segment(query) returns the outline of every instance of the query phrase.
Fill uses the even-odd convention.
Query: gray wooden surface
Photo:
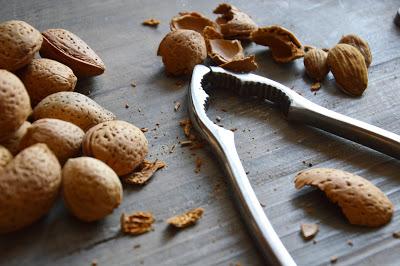
[[[59,27],[68,29],[80,36],[102,57],[108,67],[106,73],[98,78],[79,81],[78,91],[88,94],[98,102],[115,113],[119,118],[150,129],[147,134],[150,144],[151,158],[160,158],[168,163],[168,168],[158,172],[151,182],[143,188],[124,188],[124,202],[114,213],[102,221],[94,224],[84,224],[70,216],[60,201],[44,219],[23,231],[0,237],[0,265],[89,265],[95,259],[99,265],[235,265],[264,265],[254,244],[248,235],[236,209],[224,180],[224,175],[211,152],[206,149],[193,151],[178,147],[170,154],[168,149],[184,137],[177,121],[187,117],[186,94],[187,78],[166,78],[160,58],[155,55],[158,44],[169,29],[168,21],[180,11],[199,11],[211,16],[211,11],[216,5],[215,1],[103,0],[69,0],[0,0],[0,20],[23,19],[42,30]],[[240,156],[258,196],[281,239],[299,265],[327,265],[331,256],[338,256],[337,265],[400,265],[400,240],[392,237],[392,232],[400,230],[399,208],[400,204],[400,165],[398,161],[363,147],[317,130],[299,125],[288,124],[278,112],[265,104],[248,100],[240,100],[225,92],[217,92],[210,110],[210,117],[220,116],[225,128],[238,128],[235,134]],[[400,29],[393,24],[393,17],[399,6],[399,1],[327,1],[307,0],[299,1],[231,1],[237,6],[250,14],[259,25],[280,24],[292,30],[303,43],[324,47],[332,47],[345,33],[356,33],[367,39],[372,48],[373,62],[369,70],[369,87],[362,98],[349,98],[337,90],[331,74],[315,96],[309,89],[311,82],[304,74],[302,59],[288,65],[278,65],[273,62],[265,48],[251,45],[246,50],[255,53],[260,67],[256,72],[287,85],[318,104],[400,134],[400,56]],[[335,167],[364,176],[384,191],[396,206],[392,222],[385,227],[372,229],[349,225],[337,207],[327,201],[321,193],[311,188],[295,191],[292,180],[298,171],[308,168],[309,162],[315,167]],[[140,210],[152,211],[157,220],[154,231],[137,237],[124,236],[119,233],[119,217],[121,213]],[[203,219],[195,226],[180,232],[170,231],[164,219],[193,207],[202,207],[206,210]],[[305,222],[320,223],[320,231],[316,238],[317,243],[303,241],[299,233],[299,225]],[[152,16],[163,21],[157,29],[142,26],[140,22]],[[196,157],[201,157],[204,163],[200,173],[194,173]],[[174,101],[182,102],[182,108],[177,112],[173,111]],[[137,88],[130,87],[132,79],[136,81]],[[186,81],[183,86],[176,85],[181,80]],[[352,240],[352,247],[347,244],[346,240]]]

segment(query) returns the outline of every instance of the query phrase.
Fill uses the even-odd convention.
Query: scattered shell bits
[[[306,185],[314,186],[325,192],[326,196],[334,203],[336,203],[341,207],[342,211],[351,224],[374,227],[381,226],[387,223],[391,220],[393,213],[393,204],[380,189],[367,180],[361,177],[341,170],[326,168],[314,168],[299,173],[295,178],[295,187],[299,189]]]
[[[121,231],[126,234],[137,235],[141,234],[146,233],[152,230],[152,224],[153,224],[155,220],[151,212],[136,212],[129,215],[122,213],[120,220],[121,226]]]
[[[319,230],[319,228],[318,224],[301,224],[301,231],[302,235],[305,240],[310,240],[316,236]]]
[[[156,171],[165,167],[166,165],[163,161],[157,160],[153,162],[148,161],[144,160],[142,164],[136,169],[135,168],[135,172],[124,177],[123,178],[124,183],[136,185],[143,185],[148,182],[151,177],[153,176]]]
[[[152,18],[150,19],[148,19],[142,22],[142,25],[153,27],[156,27],[160,24],[160,20],[159,20]]]
[[[304,51],[302,45],[293,33],[286,29],[282,27],[277,25],[272,25],[274,26],[263,27],[253,31],[251,35],[251,39],[257,44],[270,47],[272,57],[276,62],[281,63],[287,63],[294,60],[304,56]]]
[[[182,12],[177,16],[173,17],[170,23],[170,28],[172,31],[181,29],[192,30],[202,34],[205,27],[209,26],[210,27],[217,28],[218,26],[216,23],[206,17],[202,14],[197,12]]]
[[[172,217],[167,220],[167,223],[175,227],[180,228],[184,228],[192,225],[196,223],[202,216],[204,212],[204,208],[195,208],[183,214]]]

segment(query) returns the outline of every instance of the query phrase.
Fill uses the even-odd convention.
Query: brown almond
[[[18,130],[22,124],[26,121],[31,112],[31,106],[29,96],[26,90],[24,85],[19,78],[9,71],[0,69],[0,112],[1,116],[0,123],[0,141],[4,140]]]
[[[6,147],[0,145],[0,172],[13,158],[13,157],[9,150],[5,148]]]
[[[197,12],[182,12],[177,16],[173,17],[170,23],[170,29],[172,30],[185,29],[189,30],[193,30],[203,35],[203,31],[205,27],[209,26],[215,28],[219,27],[216,23],[206,17],[202,14]]]
[[[236,8],[236,7],[226,3],[222,3],[213,12],[216,14],[222,14],[216,19],[217,24],[219,24],[221,32],[225,38],[232,39],[237,39],[246,40],[250,39],[251,32],[257,29],[256,23],[252,20],[250,16]]]
[[[274,26],[263,27],[253,31],[251,35],[251,39],[257,44],[270,47],[272,57],[276,62],[281,63],[286,63],[294,60],[304,56],[304,50],[300,42],[293,33],[286,29],[282,27],[277,25],[272,25]]]
[[[32,106],[34,106],[47,96],[54,93],[62,91],[73,91],[77,82],[77,78],[69,67],[51,59],[40,58],[42,59],[33,59],[31,63],[21,70],[18,74],[25,86],[30,96]]]
[[[49,58],[55,60],[64,64],[71,68],[75,74],[80,77],[86,77],[99,75],[105,72],[105,65],[99,56],[79,37],[65,29],[49,29],[41,33],[43,34],[43,43],[40,51],[40,55],[45,58]]]
[[[191,74],[194,66],[203,62],[207,56],[207,51],[205,41],[201,34],[192,30],[176,30],[167,34],[160,43],[157,53],[157,55],[162,57],[166,72],[172,75],[178,76],[179,75]]]
[[[20,150],[37,143],[44,143],[51,149],[58,159],[61,164],[63,165],[67,159],[80,156],[82,141],[85,134],[82,129],[72,123],[57,119],[46,118],[44,119],[40,119],[36,121],[28,128],[26,133],[22,139],[20,145]]]
[[[304,58],[304,64],[306,72],[311,78],[317,81],[321,81],[325,78],[329,71],[329,68],[327,62],[327,57],[328,53],[320,49],[315,48],[317,49],[312,49],[305,53]]]
[[[35,53],[40,49],[43,39],[39,31],[24,21],[12,20],[11,21],[7,21],[0,24],[0,69],[5,69],[10,71],[14,71],[30,63],[30,62],[34,57]]]
[[[48,147],[44,144],[36,144],[22,151],[10,162],[5,167],[0,173],[0,208],[1,212],[0,219],[0,233],[5,233],[15,231],[31,224],[46,214],[53,205],[55,201],[59,191],[61,183],[61,168],[57,159]]]
[[[295,187],[299,189],[306,185],[314,186],[325,192],[326,196],[334,203],[336,203],[341,207],[342,211],[351,224],[375,227],[384,225],[390,221],[393,213],[393,205],[382,191],[367,180],[359,176],[341,170],[326,168],[315,168],[298,173],[295,179]]]
[[[339,87],[342,91],[352,96],[361,96],[367,87],[368,85],[368,76],[367,69],[364,58],[357,48],[347,44],[339,44],[329,50],[327,61],[330,68],[337,82],[340,86]]]
[[[23,137],[27,131],[27,130],[31,125],[31,123],[27,121],[25,121],[20,127],[19,129],[10,135],[5,139],[1,141],[0,140],[0,145],[1,145],[8,149],[14,156],[19,152],[19,148],[20,142]]]
[[[45,118],[54,118],[70,122],[78,126],[83,130],[86,131],[90,128],[102,122],[113,120],[116,118],[114,114],[100,106],[94,101],[88,97],[82,94],[74,92],[59,92],[50,95],[43,99],[33,110],[33,116],[34,120]]]
[[[90,222],[99,220],[112,213],[114,209],[118,207],[122,201],[123,195],[122,185],[117,175],[109,166],[97,159],[88,157],[80,157],[67,160],[62,172],[62,176],[63,198],[67,208],[71,211],[74,216],[83,221]]]
[[[371,50],[368,44],[365,40],[358,36],[354,34],[351,34],[343,36],[342,37],[339,42],[340,43],[348,44],[351,45],[359,50],[364,57],[367,68],[369,67],[372,61],[372,55]]]
[[[142,163],[148,152],[148,142],[143,132],[135,126],[127,122],[117,120],[113,121],[109,121],[98,124],[86,132],[83,142],[83,154],[96,158],[104,162],[108,165],[120,176],[128,174],[132,172]]]

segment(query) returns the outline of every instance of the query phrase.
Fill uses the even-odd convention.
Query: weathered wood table
[[[72,1],[52,0],[0,0],[0,20],[22,19],[42,30],[49,28],[66,28],[86,40],[107,64],[107,73],[96,78],[79,81],[77,90],[88,95],[123,119],[129,121],[140,127],[147,127],[152,159],[158,158],[167,162],[168,168],[158,172],[150,183],[141,188],[125,187],[123,204],[110,216],[98,223],[86,224],[78,221],[69,215],[60,200],[44,219],[23,231],[0,237],[0,265],[90,265],[94,259],[100,265],[235,265],[264,265],[262,259],[246,230],[224,181],[224,175],[209,149],[193,150],[179,147],[178,141],[184,138],[179,121],[187,117],[186,104],[186,89],[189,78],[170,78],[165,75],[161,61],[156,52],[159,42],[169,30],[169,19],[180,11],[199,11],[211,17],[217,2],[188,0],[177,1],[137,0]],[[318,130],[300,125],[289,124],[278,111],[263,103],[237,98],[227,92],[217,92],[209,113],[213,119],[218,115],[225,128],[237,128],[235,135],[240,156],[258,196],[281,239],[299,265],[325,265],[330,263],[330,257],[337,256],[337,265],[400,265],[400,240],[391,236],[393,232],[400,230],[400,165],[399,161],[366,148]],[[351,98],[338,91],[331,75],[325,81],[321,90],[314,94],[309,89],[311,82],[305,75],[302,60],[281,66],[273,62],[266,48],[252,45],[247,48],[248,53],[255,53],[259,67],[256,72],[287,85],[311,100],[323,106],[400,134],[400,29],[392,22],[399,5],[399,1],[311,1],[231,1],[237,6],[251,15],[259,25],[279,24],[293,31],[303,43],[323,47],[333,46],[345,33],[356,33],[368,40],[372,49],[373,62],[369,70],[369,87],[362,98]],[[392,222],[382,228],[372,229],[349,225],[337,207],[326,200],[323,194],[311,188],[296,191],[293,184],[295,173],[312,165],[314,167],[335,167],[364,176],[384,191],[396,206]],[[135,237],[119,234],[119,218],[121,213],[139,210],[152,211],[157,220],[153,232]],[[194,207],[204,207],[205,215],[197,225],[181,232],[171,231],[164,222],[168,217]],[[300,223],[319,222],[320,230],[315,243],[303,240],[299,233]],[[142,21],[152,17],[162,20],[158,28],[151,28],[140,25]],[[204,161],[199,173],[194,173],[196,157]],[[174,101],[182,102],[181,108],[174,113]],[[138,85],[134,88],[130,86],[132,79]],[[176,145],[174,152],[170,153],[172,145]]]

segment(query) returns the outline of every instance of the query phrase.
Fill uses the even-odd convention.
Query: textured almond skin
[[[115,172],[108,166],[104,163],[94,158],[86,157],[80,157],[73,159],[69,159],[63,168],[62,175],[63,197],[67,208],[79,219],[88,222],[99,220],[111,213],[117,208],[122,201],[123,194],[121,182]]]
[[[47,96],[54,93],[62,91],[73,91],[77,82],[77,78],[70,68],[54,60],[41,58],[42,59],[33,59],[31,63],[19,71],[18,75],[24,84],[27,90],[31,100],[32,106],[34,106]]]
[[[30,63],[36,53],[40,48],[43,40],[40,32],[24,21],[13,20],[11,21],[7,21],[0,24],[0,69],[5,69],[10,71],[14,71]]]
[[[0,140],[3,140],[17,130],[27,119],[31,112],[31,108],[29,96],[23,84],[18,77],[9,71],[0,69],[0,112],[1,116],[0,123]]]
[[[329,54],[321,49],[314,48],[305,53],[304,60],[304,64],[307,75],[311,77],[313,79],[317,81],[321,81],[325,78],[329,71],[329,68],[327,62],[327,55]]]
[[[45,118],[54,118],[70,122],[78,126],[83,130],[86,131],[93,126],[105,121],[113,120],[116,118],[114,114],[105,109],[88,97],[82,94],[74,92],[59,92],[50,95],[43,99],[33,110],[33,116],[34,120]]]
[[[96,158],[104,162],[112,168],[119,176],[131,173],[136,168],[142,163],[148,152],[148,142],[145,136],[141,130],[128,122],[116,120],[104,122],[97,125],[86,132],[83,142],[83,154]]]
[[[8,136],[7,137],[7,138],[1,141],[0,140],[0,145],[1,145],[8,149],[14,156],[19,152],[19,148],[20,142],[23,137],[27,131],[27,130],[31,125],[31,123],[27,121],[25,121],[20,127],[19,129],[12,134]]]
[[[61,184],[61,167],[56,157],[45,144],[37,144],[22,151],[10,162],[6,166],[0,173],[0,233],[5,233],[15,231],[31,224],[47,213],[54,203]]]
[[[13,158],[12,154],[5,147],[0,145],[0,172]]]
[[[347,44],[339,44],[329,50],[327,61],[330,68],[337,82],[340,86],[339,88],[344,92],[352,96],[361,96],[367,87],[368,85],[368,76],[367,69],[364,58],[357,48]]]
[[[367,180],[361,177],[341,170],[326,168],[315,168],[298,173],[295,179],[295,187],[299,189],[306,185],[316,186],[321,190],[325,192],[326,196],[334,203],[336,203],[341,207],[342,211],[351,224],[369,226],[371,227],[382,226],[390,221],[393,213],[393,205],[382,191]]]
[[[216,22],[219,24],[221,32],[225,38],[232,39],[238,39],[245,40],[250,39],[251,33],[257,29],[256,23],[252,20],[250,16],[236,8],[236,7],[226,3],[222,3],[212,12],[216,14],[221,14],[221,16],[217,18]]]
[[[192,30],[176,30],[167,34],[160,43],[158,50],[157,55],[162,57],[166,72],[174,76],[189,74],[191,73],[195,65],[202,63],[207,56],[207,51],[205,41],[201,34]]]
[[[358,36],[354,34],[351,34],[343,36],[342,37],[339,42],[340,43],[348,44],[353,46],[359,50],[364,57],[367,68],[369,67],[372,61],[372,55],[371,50],[368,44],[365,40]]]
[[[53,59],[66,65],[71,68],[78,77],[86,77],[99,75],[105,72],[105,65],[101,59],[84,41],[74,34],[64,29],[49,29],[41,33],[43,36],[43,43],[40,51],[40,55],[45,58]]]
[[[20,149],[24,149],[29,146],[39,143],[44,143],[51,149],[58,159],[61,164],[64,164],[67,159],[78,156],[80,155],[83,138],[85,133],[82,129],[72,123],[57,119],[49,119],[40,119],[36,121],[28,128],[26,133],[22,139],[20,145]]]
[[[251,33],[251,40],[257,44],[270,47],[272,57],[276,62],[281,63],[286,63],[294,60],[304,56],[304,51],[302,45],[295,35],[287,29],[277,25],[259,28]]]

